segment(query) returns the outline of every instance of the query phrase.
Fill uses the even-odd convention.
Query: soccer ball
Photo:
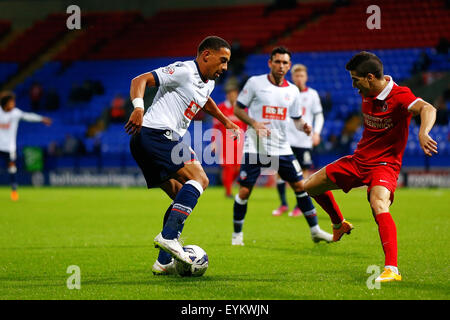
[[[189,253],[189,255],[194,264],[190,265],[187,265],[176,260],[175,261],[175,267],[177,272],[180,276],[187,277],[192,276],[196,277],[201,276],[205,273],[208,267],[209,262],[208,261],[208,256],[203,249],[196,245],[188,245],[183,247],[184,251]]]

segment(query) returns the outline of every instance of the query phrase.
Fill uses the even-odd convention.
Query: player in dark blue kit
[[[140,75],[132,80],[130,90],[131,99],[135,108],[125,128],[128,133],[133,135],[130,142],[131,153],[144,174],[148,188],[158,187],[165,191],[173,201],[164,215],[162,232],[154,239],[155,246],[161,249],[157,260],[154,264],[152,270],[154,274],[174,274],[174,258],[186,264],[192,264],[189,254],[184,251],[178,240],[184,226],[185,221],[194,208],[200,196],[208,185],[209,181],[193,150],[181,140],[195,114],[201,109],[218,119],[228,130],[233,130],[235,137],[239,138],[239,127],[224,116],[210,96],[214,86],[214,80],[227,70],[227,66],[230,59],[230,45],[220,37],[212,36],[204,39],[199,45],[196,60],[179,62]],[[152,104],[144,115],[144,106],[143,97],[146,86],[155,86],[159,88]]]

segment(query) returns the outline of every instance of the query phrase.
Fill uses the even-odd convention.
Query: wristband
[[[138,108],[144,109],[144,102],[143,98],[136,98],[132,100],[132,103],[135,109]]]

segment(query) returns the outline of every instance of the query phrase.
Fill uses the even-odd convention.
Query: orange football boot
[[[333,226],[333,241],[336,242],[340,240],[344,233],[349,234],[353,228],[353,225],[347,221],[345,220],[343,220],[340,227],[338,228],[334,228]]]
[[[11,193],[11,195],[10,196],[12,201],[17,201],[19,200],[19,196],[17,191],[16,190],[12,190]]]

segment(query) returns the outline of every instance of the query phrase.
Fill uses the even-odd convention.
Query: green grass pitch
[[[178,276],[154,276],[150,269],[158,254],[152,243],[154,236],[160,232],[163,214],[170,201],[161,190],[147,190],[143,188],[20,188],[20,202],[14,203],[9,200],[9,189],[4,187],[0,189],[0,248],[1,270],[0,299],[180,299],[184,300],[217,299],[233,300],[256,299],[450,299],[450,235],[449,231],[450,189],[398,189],[391,211],[398,230],[399,268],[404,278],[402,282],[382,284],[380,289],[369,289],[367,268],[371,265],[383,266],[384,257],[376,226],[367,202],[365,189],[354,190],[347,194],[337,191],[335,196],[345,216],[355,227],[350,236],[345,235],[340,242],[331,244],[313,244],[304,217],[271,217],[271,211],[279,203],[275,189],[261,188],[255,189],[250,200],[244,227],[245,247],[231,247],[233,200],[224,198],[222,188],[209,188],[202,196],[197,206],[187,221],[182,236],[186,244],[197,244],[206,250],[211,261],[205,276],[198,278],[182,278]],[[81,271],[81,289],[69,290],[66,285],[69,265],[78,265]],[[319,223],[324,230],[331,231],[329,217],[319,208]],[[294,203],[293,193],[289,190],[290,206]]]

